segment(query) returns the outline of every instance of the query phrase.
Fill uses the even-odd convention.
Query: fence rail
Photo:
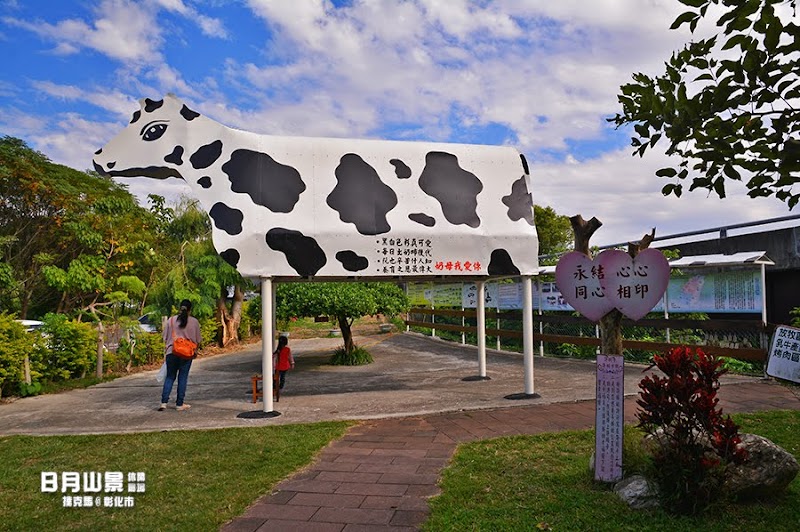
[[[767,353],[765,338],[770,328],[755,320],[700,320],[678,319],[644,319],[634,322],[625,318],[622,322],[623,332],[623,349],[630,350],[660,352],[679,345],[693,345],[711,354],[749,362],[766,362]],[[564,344],[594,348],[599,347],[600,341],[595,324],[582,317],[546,314],[534,316],[534,342],[543,342],[556,350]],[[455,333],[477,335],[476,310],[438,309],[417,307],[410,310],[405,325]],[[486,309],[485,313],[487,322],[493,322],[495,327],[487,326],[485,335],[496,338],[499,346],[501,338],[522,340],[521,311],[501,311]],[[453,323],[460,319],[461,323]]]

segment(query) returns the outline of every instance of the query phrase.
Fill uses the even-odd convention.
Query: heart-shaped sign
[[[571,252],[562,256],[557,265],[555,274],[556,284],[563,297],[573,308],[592,321],[598,321],[611,310],[615,308],[614,302],[605,297],[600,282],[602,275],[602,270],[598,270],[597,263],[585,254],[578,252]]]
[[[604,272],[599,281],[608,302],[632,320],[638,320],[651,311],[660,300],[667,288],[669,282],[670,266],[667,260],[659,250],[649,248],[639,252],[634,259],[626,252],[618,250],[605,250],[593,260],[595,266]]]

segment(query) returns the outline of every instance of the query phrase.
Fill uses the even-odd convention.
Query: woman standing
[[[183,300],[180,304],[179,314],[167,320],[163,333],[167,371],[163,386],[160,405],[158,410],[162,411],[166,409],[176,376],[178,380],[176,410],[181,411],[189,409],[191,405],[183,403],[188,381],[188,375],[193,359],[197,357],[196,350],[189,357],[179,356],[173,353],[173,344],[176,338],[184,338],[194,342],[199,350],[201,339],[200,326],[198,320],[190,315],[192,305],[189,300]]]

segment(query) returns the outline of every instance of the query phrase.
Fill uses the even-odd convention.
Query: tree
[[[351,327],[354,320],[363,316],[379,314],[394,315],[405,311],[409,305],[403,290],[393,283],[371,282],[351,282],[349,283],[290,283],[278,285],[276,296],[277,317],[284,320],[295,317],[332,316],[336,318],[342,333],[345,353],[349,354],[353,352],[354,346]]]
[[[185,199],[174,209],[164,207],[163,198],[151,196],[152,210],[160,220],[160,229],[164,242],[164,255],[167,259],[159,272],[160,277],[154,284],[150,298],[150,308],[156,309],[163,315],[170,315],[179,300],[188,299],[193,303],[192,313],[199,318],[215,317],[219,325],[218,338],[220,347],[238,341],[238,329],[242,316],[244,292],[253,285],[241,276],[236,269],[223,260],[213,247],[210,221],[207,214],[199,208],[196,201]],[[234,291],[229,299],[229,287]]]
[[[18,311],[22,319],[31,311],[38,316],[57,309],[66,311],[122,301],[139,292],[153,265],[151,218],[148,212],[137,205],[132,195],[121,185],[108,178],[52,163],[42,154],[31,149],[21,140],[5,136],[0,141],[0,238],[0,301],[6,309]]]
[[[539,242],[539,255],[554,255],[566,252],[570,247],[572,240],[572,231],[569,217],[557,214],[555,210],[551,207],[542,207],[534,204],[534,216]]]
[[[664,139],[668,142],[666,153],[680,158],[678,165],[657,170],[656,176],[675,179],[661,189],[663,194],[681,196],[686,179],[692,180],[689,190],[706,189],[724,199],[727,180],[744,181],[750,197],[773,195],[793,208],[800,199],[800,192],[793,188],[800,180],[800,79],[797,74],[796,55],[800,48],[800,27],[792,21],[797,0],[678,0],[690,8],[674,20],[671,30],[688,24],[693,34],[700,22],[723,9],[715,22],[720,31],[710,37],[689,43],[665,64],[665,73],[654,78],[639,72],[633,75],[634,83],[623,85],[619,99],[624,111],[610,119],[616,126],[633,125],[632,145],[640,156]]]

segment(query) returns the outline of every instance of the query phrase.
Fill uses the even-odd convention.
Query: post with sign
[[[766,373],[772,377],[791,381],[796,383],[800,383],[800,328],[785,326],[778,326],[775,330],[770,346],[768,363]]]
[[[575,251],[562,256],[556,268],[556,284],[565,300],[576,310],[589,319],[600,324],[601,348],[597,360],[595,479],[604,482],[614,482],[622,478],[624,371],[621,322],[623,314],[634,321],[644,317],[660,300],[667,288],[670,269],[669,264],[660,251],[647,249],[654,237],[654,230],[640,241],[628,243],[628,253],[617,250],[605,250],[592,260],[589,250],[589,239],[602,223],[594,217],[588,222],[579,215],[570,218],[575,236]]]

